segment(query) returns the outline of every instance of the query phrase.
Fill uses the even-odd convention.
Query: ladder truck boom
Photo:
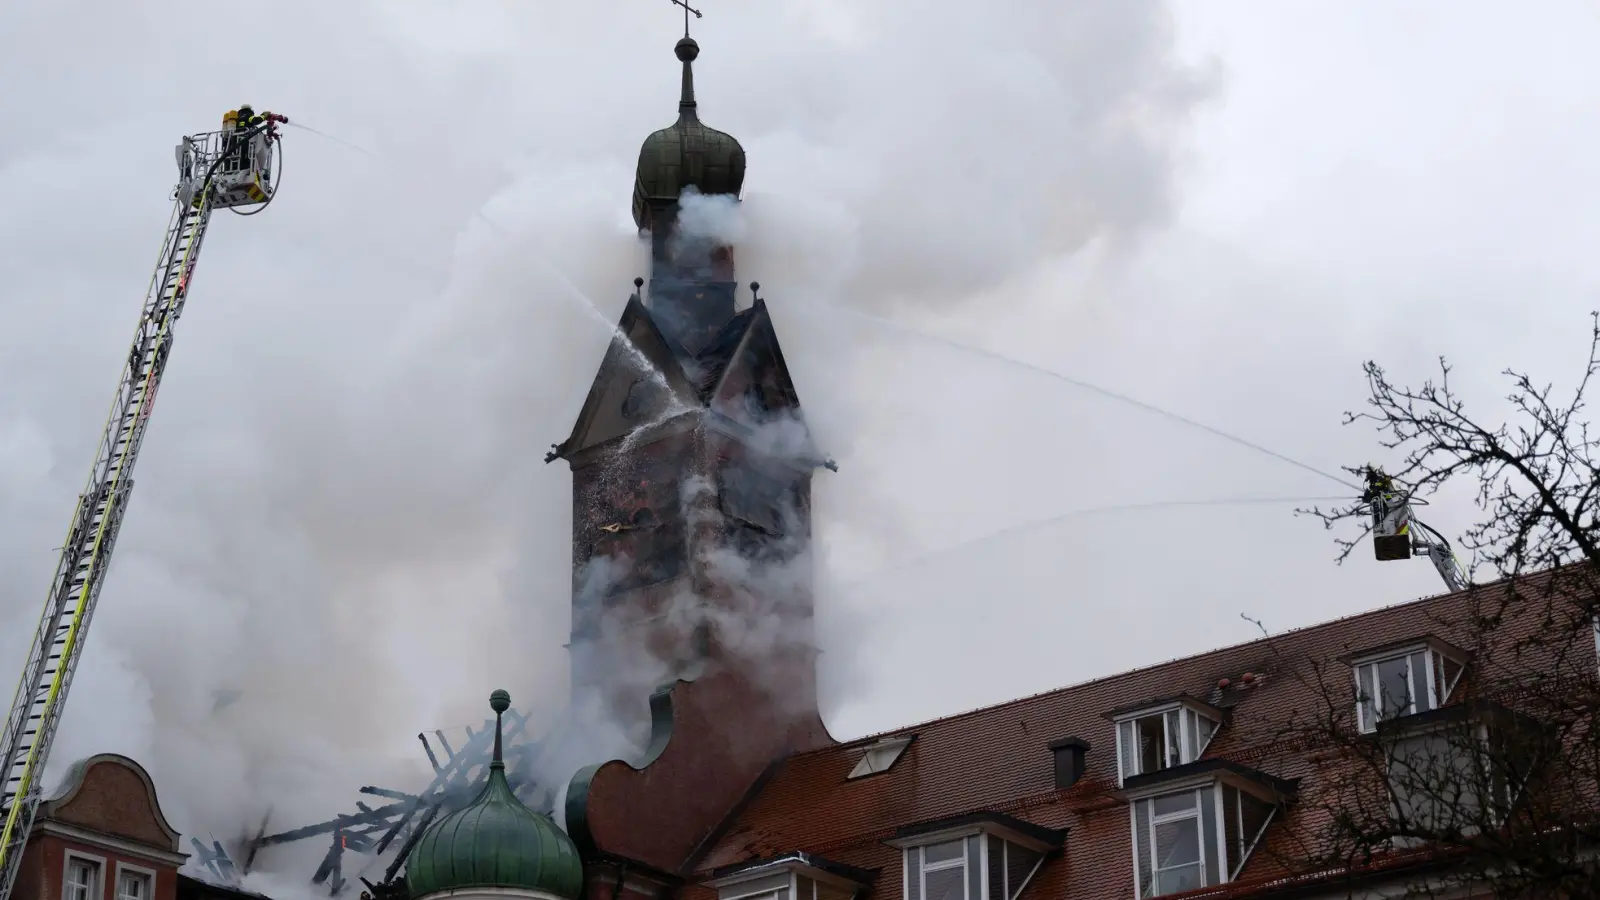
[[[9,900],[41,796],[44,769],[133,486],[132,476],[152,408],[172,346],[173,328],[182,311],[211,215],[222,208],[247,216],[263,209],[274,197],[273,158],[285,117],[244,107],[224,115],[222,130],[185,137],[176,149],[180,180],[173,192],[174,207],[88,480],[76,506],[46,600],[0,740],[5,780],[0,790],[0,900]]]
[[[1362,497],[1362,503],[1370,517],[1376,558],[1380,561],[1407,559],[1417,556],[1428,556],[1450,591],[1464,590],[1470,584],[1447,540],[1438,532],[1415,518],[1412,507],[1415,501],[1410,492],[1399,486],[1377,466],[1368,466],[1365,471],[1368,486]]]

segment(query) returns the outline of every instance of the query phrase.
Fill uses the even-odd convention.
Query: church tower
[[[677,122],[646,137],[639,156],[632,200],[634,220],[652,246],[649,280],[639,278],[570,436],[546,457],[567,460],[573,472],[573,596],[571,654],[574,697],[595,695],[623,721],[644,723],[651,693],[664,684],[731,670],[779,707],[793,706],[796,715],[815,716],[815,656],[812,623],[810,480],[822,459],[814,448],[768,311],[755,282],[748,283],[749,306],[739,310],[735,250],[728,239],[745,173],[745,152],[735,138],[700,121],[692,71],[699,46],[687,33],[674,50],[683,70]]]

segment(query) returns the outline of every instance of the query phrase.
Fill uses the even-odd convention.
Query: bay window
[[[1408,645],[1365,654],[1350,661],[1355,677],[1358,729],[1364,733],[1373,733],[1379,723],[1440,708],[1449,701],[1464,671],[1464,654],[1440,641],[1425,639]]]
[[[1115,716],[1119,767],[1119,781],[1193,762],[1199,759],[1219,727],[1222,714],[1208,706],[1184,699]]]
[[[1256,847],[1285,797],[1288,784],[1245,768],[1221,761],[1207,761],[1180,769],[1175,780],[1162,776],[1136,778],[1128,790],[1136,896],[1143,900],[1235,881]]]
[[[1060,846],[1064,833],[995,813],[983,813],[961,818],[959,826],[950,820],[906,829],[889,843],[903,850],[904,900],[1018,900],[1045,860],[1048,853]]]

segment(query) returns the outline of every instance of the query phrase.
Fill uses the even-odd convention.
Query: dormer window
[[[718,900],[853,900],[861,894],[873,877],[871,872],[836,862],[809,853],[795,852],[776,857],[727,867],[714,873],[706,885],[717,890]]]
[[[1202,755],[1222,721],[1220,711],[1190,698],[1181,699],[1115,714],[1119,768],[1119,783],[1129,778],[1193,762]]]
[[[1050,852],[1060,848],[1065,832],[1048,829],[998,813],[986,812],[902,828],[889,843],[903,850],[904,900],[1018,900]]]
[[[1379,723],[1440,708],[1449,702],[1465,668],[1465,653],[1442,642],[1430,638],[1365,653],[1350,660],[1355,679],[1358,729],[1364,733],[1374,733]]]
[[[1128,781],[1123,795],[1129,800],[1136,896],[1142,900],[1227,883],[1236,880],[1280,807],[1292,791],[1292,784],[1226,760],[1210,759],[1149,775],[1135,776]]]
[[[881,739],[867,747],[855,766],[847,777],[852,780],[886,771],[895,763],[912,740],[911,735]]]
[[[1452,842],[1501,826],[1545,760],[1558,751],[1551,740],[1552,734],[1534,719],[1486,701],[1466,701],[1408,719],[1381,723],[1376,734],[1384,744],[1387,780],[1398,845],[1414,844],[1430,838]]]

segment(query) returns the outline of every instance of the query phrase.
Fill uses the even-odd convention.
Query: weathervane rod
[[[702,18],[701,12],[689,6],[685,0],[670,0],[676,5],[682,6],[685,11],[684,15],[685,21],[685,36],[689,36],[689,14],[692,13],[697,18]]]

